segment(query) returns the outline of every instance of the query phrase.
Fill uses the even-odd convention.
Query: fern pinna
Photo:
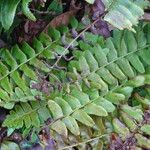
[[[133,27],[131,26],[139,24],[138,23],[138,18],[143,16],[144,12],[143,9],[148,6],[149,6],[149,2],[146,0],[134,0],[136,1],[130,0],[125,0],[127,1],[119,0],[102,0],[105,6],[105,8],[107,11],[106,15],[104,16],[104,20],[108,22],[115,27],[121,30],[125,29],[129,29],[130,30],[135,31]]]
[[[133,101],[135,105],[129,104],[131,94],[133,94],[134,90],[150,83],[149,67],[150,63],[149,59],[150,57],[149,49],[150,39],[150,28],[149,24],[140,26],[136,28],[136,34],[128,31],[122,31],[114,30],[112,38],[104,39],[102,37],[86,32],[76,41],[71,46],[69,50],[65,49],[73,38],[77,33],[79,26],[77,20],[73,18],[71,22],[71,29],[67,27],[63,26],[57,29],[50,28],[46,34],[42,32],[38,39],[35,38],[32,47],[25,42],[22,47],[16,46],[9,51],[5,49],[1,50],[2,61],[1,62],[1,78],[0,82],[1,88],[0,96],[1,100],[1,106],[9,109],[13,107],[3,124],[3,126],[10,128],[17,129],[25,127],[28,129],[33,127],[38,129],[40,126],[44,126],[46,120],[50,118],[51,122],[49,125],[51,131],[54,137],[56,132],[66,138],[71,134],[77,136],[82,136],[82,128],[84,124],[94,133],[95,137],[101,137],[104,133],[115,132],[123,139],[121,140],[126,140],[125,132],[132,133],[132,127],[137,128],[135,122],[141,124],[141,130],[138,128],[139,133],[136,133],[135,137],[137,141],[136,146],[147,148],[149,148],[148,144],[150,141],[146,138],[145,134],[149,135],[149,131],[145,130],[145,126],[150,126],[148,122],[144,122],[144,112],[149,106],[149,91],[146,87],[146,98],[144,99],[140,96],[136,97]],[[44,91],[40,84],[40,79],[46,75],[48,86],[47,84],[48,93]],[[59,58],[63,52],[63,58],[57,65],[54,60]],[[73,59],[68,64],[65,60],[71,55]],[[141,145],[141,139],[146,139],[146,144]],[[121,127],[125,128],[124,130],[120,130]],[[118,118],[118,113],[121,116]],[[115,116],[115,119],[111,119]]]

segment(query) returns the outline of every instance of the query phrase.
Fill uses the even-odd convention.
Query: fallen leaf
[[[76,3],[76,1],[75,0],[71,0],[70,5],[69,11],[66,12],[59,15],[50,21],[50,23],[45,27],[43,31],[46,33],[47,33],[47,31],[50,26],[55,28],[60,26],[61,25],[68,25],[71,17],[76,15],[77,12],[81,9],[81,5],[80,2],[77,6]]]
[[[150,13],[145,13],[143,17],[142,18],[143,20],[150,21]]]
[[[28,21],[23,22],[21,26],[17,27],[15,31],[14,36],[17,38],[15,39],[19,38],[18,39],[17,41],[20,43],[24,42],[25,41],[30,43],[34,37],[36,37],[40,32],[41,34],[41,32],[45,27],[47,23],[44,19],[39,19],[35,22],[31,21],[27,20]],[[24,28],[22,28],[22,26],[23,24]],[[19,34],[20,33],[22,34]]]
[[[55,28],[61,25],[68,25],[71,17],[74,16],[75,16],[79,9],[74,9],[76,10],[71,10],[64,13],[60,15],[55,18],[47,25],[43,31],[46,33],[47,33],[48,27],[51,27],[49,26],[54,27],[55,27]]]

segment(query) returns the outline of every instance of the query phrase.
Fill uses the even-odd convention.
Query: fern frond
[[[141,110],[140,108],[132,107],[125,105],[124,105],[119,112],[120,116],[120,118],[114,118],[112,122],[114,129],[115,130],[111,132],[116,132],[122,139],[124,141],[128,140],[129,137],[131,142],[133,140],[131,139],[136,139],[138,141],[133,146],[137,145],[135,146],[142,148],[150,148],[149,146],[150,140],[144,135],[148,135],[150,134],[149,130],[150,126],[149,123],[146,122],[144,114]]]
[[[36,21],[36,18],[35,17],[30,10],[28,5],[29,5],[30,2],[32,2],[32,0],[22,0],[22,10],[25,16],[29,18],[30,20],[35,21]]]
[[[12,0],[10,4],[10,1],[8,0],[2,0],[0,4],[0,9],[1,7],[0,14],[1,12],[0,18],[1,18],[0,20],[2,24],[3,27],[7,30],[9,29],[13,22],[15,15],[17,7],[20,2],[20,0]]]
[[[39,102],[35,101],[37,102],[24,103],[20,103],[20,105],[16,105],[14,109],[15,110],[10,111],[10,116],[8,116],[7,120],[5,120],[3,125],[5,126],[6,125],[10,128],[21,128],[25,125],[26,128],[30,128],[32,126],[39,128],[41,123],[47,120],[51,116],[48,109],[46,108],[46,104],[43,100],[43,102]]]
[[[114,38],[106,40],[105,44],[103,45],[103,49],[97,44],[99,46],[92,46],[92,44],[89,44],[87,50],[86,47],[88,45],[81,42],[83,47],[82,51],[75,51],[74,54],[75,60],[71,61],[69,67],[72,72],[68,72],[69,78],[74,77],[70,80],[78,86],[70,85],[69,95],[73,96],[74,102],[76,101],[75,98],[80,102],[76,102],[76,108],[74,104],[74,111],[71,110],[71,98],[68,98],[67,103],[65,98],[63,98],[65,101],[53,99],[61,107],[60,111],[61,111],[60,119],[63,115],[71,115],[75,119],[85,125],[90,126],[94,126],[93,121],[89,117],[87,118],[84,114],[85,112],[89,115],[94,115],[106,117],[108,112],[113,112],[115,108],[114,105],[118,105],[125,102],[130,96],[134,88],[141,86],[149,82],[148,77],[150,75],[139,75],[145,73],[145,69],[149,64],[149,41],[142,30],[140,30],[139,35],[134,35],[133,33],[126,31],[123,35],[120,31],[115,31]],[[88,122],[84,120],[85,119],[80,117],[84,115]],[[102,107],[96,108],[95,105],[96,104]],[[105,112],[101,112],[104,108]],[[101,111],[96,113],[96,110]],[[121,40],[115,40],[119,38]],[[109,105],[110,109],[107,109]],[[142,39],[140,38],[142,34]],[[68,107],[68,112],[66,113]],[[129,41],[132,40],[132,43]],[[99,94],[99,90],[101,91]],[[118,37],[123,36],[120,38]]]
[[[145,34],[145,32],[150,32],[150,25],[141,26],[142,27],[136,28],[137,34],[127,31],[122,32],[117,30],[113,32],[115,38],[110,38],[105,40],[101,37],[92,34],[88,32],[84,32],[84,39],[78,40],[74,43],[72,52],[74,59],[70,61],[67,67],[67,73],[64,71],[57,71],[47,67],[39,58],[46,58],[48,63],[57,56],[52,56],[53,52],[57,52],[58,56],[63,54],[66,49],[62,46],[64,42],[61,39],[61,35],[65,35],[65,43],[67,38],[71,40],[71,34],[67,32],[69,31],[68,28],[57,30],[50,27],[49,34],[55,42],[51,42],[50,37],[46,34],[42,33],[38,39],[35,38],[32,49],[26,42],[20,51],[19,56],[8,51],[2,51],[4,62],[2,64],[3,70],[11,77],[5,81],[16,87],[16,95],[21,96],[29,91],[31,92],[29,81],[33,80],[36,81],[35,69],[38,69],[44,73],[51,73],[50,82],[56,84],[55,80],[61,83],[61,89],[55,90],[48,96],[46,96],[42,93],[41,97],[46,101],[23,103],[16,105],[12,111],[7,117],[3,124],[5,126],[13,128],[20,128],[24,126],[28,127],[39,126],[45,122],[50,117],[52,121],[50,125],[50,129],[66,137],[68,136],[68,129],[73,135],[77,136],[81,134],[80,129],[80,123],[94,129],[98,129],[94,116],[100,117],[106,120],[108,119],[110,114],[115,112],[117,107],[120,107],[122,111],[139,122],[143,119],[142,108],[137,111],[140,113],[136,114],[127,103],[134,89],[138,87],[143,86],[150,83],[150,75],[148,70],[150,54],[150,34]],[[6,86],[2,91],[0,96],[6,104],[9,96],[7,93],[13,91],[12,89]],[[34,73],[21,73],[29,67],[33,67]],[[30,117],[31,121],[34,116],[36,124],[27,124]],[[28,105],[29,111],[23,109],[24,105]],[[149,101],[143,101],[143,105],[149,104]],[[23,83],[20,77],[21,74],[24,78]],[[22,61],[20,66],[18,67],[18,61]],[[128,127],[125,131],[130,133]],[[143,132],[145,132],[145,127],[142,128]],[[43,118],[41,122],[40,113]],[[10,59],[5,60],[6,56]],[[122,135],[125,139],[125,134]],[[130,127],[133,129],[134,125]],[[13,70],[10,73],[9,70]],[[43,105],[42,109],[40,105]],[[39,111],[41,109],[41,114]]]
[[[36,21],[36,19],[32,12],[30,10],[28,4],[33,0],[12,0],[11,2],[8,0],[4,1],[6,0],[2,0],[0,4],[0,9],[1,7],[0,14],[0,19],[1,17],[0,21],[2,25],[2,26],[5,30],[9,30],[13,23],[15,16],[18,5],[20,5],[21,2],[23,14],[31,20],[34,21]]]
[[[17,101],[24,101],[28,99],[36,100],[35,97],[37,95],[41,95],[40,92],[35,95],[33,94],[34,90],[30,89],[32,80],[36,82],[39,80],[38,76],[36,72],[39,71],[46,73],[50,72],[51,68],[51,66],[49,66],[45,63],[45,59],[51,61],[57,57],[65,49],[62,45],[58,44],[58,42],[62,43],[61,42],[59,37],[59,41],[54,40],[53,43],[49,35],[44,33],[41,33],[38,39],[36,38],[34,39],[32,48],[28,43],[24,42],[21,48],[18,45],[14,46],[11,50],[5,49],[1,49],[0,55],[1,53],[0,72],[0,84],[1,88],[0,99],[1,99],[0,106],[6,108],[11,109]],[[58,32],[60,35],[59,31],[56,30],[52,32],[54,33]],[[65,52],[64,55],[68,53],[68,51]],[[19,96],[21,93],[21,97]],[[24,94],[24,99],[23,97]]]
[[[121,30],[126,29],[127,29],[131,30],[135,32],[134,28],[131,26],[139,24],[138,23],[138,20],[144,13],[143,9],[148,6],[149,6],[149,2],[146,0],[141,0],[140,2],[137,0],[133,2],[132,0],[125,0],[127,1],[119,0],[112,0],[106,1],[108,0],[102,0],[105,6],[106,6],[106,10],[109,12],[104,16],[104,20],[105,20],[112,25],[117,28]]]
[[[149,59],[150,56],[149,49],[150,44],[148,39],[143,31],[142,30],[136,34],[133,33],[128,31],[124,31],[122,32],[118,31],[114,31],[114,38],[110,38],[106,40],[104,45],[100,46],[99,43],[88,44],[81,41],[80,43],[80,47],[82,51],[74,51],[73,55],[74,55],[75,59],[74,60],[70,62],[69,66],[70,72],[69,71],[68,76],[70,79],[71,77],[74,82],[81,82],[85,85],[86,85],[85,89],[86,91],[86,87],[91,88],[97,89],[101,90],[101,94],[106,92],[110,89],[112,89],[116,87],[121,83],[130,79],[134,78],[136,75],[145,73],[145,68],[150,64]]]
[[[14,149],[19,150],[20,149],[18,145],[14,142],[10,141],[6,141],[2,142],[1,146],[1,150],[5,150],[8,149],[8,150],[13,148]]]

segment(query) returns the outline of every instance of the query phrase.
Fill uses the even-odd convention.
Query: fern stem
[[[58,63],[61,59],[65,53],[77,39],[86,31],[93,25],[101,19],[99,18],[97,19],[92,23],[87,26],[83,31],[79,33],[77,37],[73,39],[65,49],[61,54],[57,60],[53,65],[52,67],[53,69],[56,65],[57,66]]]
[[[85,141],[81,142],[68,146],[62,148],[58,148],[58,150],[63,150],[75,147],[76,146],[85,144],[91,142],[95,140],[97,140],[104,137],[108,135],[109,134],[103,134],[105,135],[101,135],[94,138],[89,139]]]

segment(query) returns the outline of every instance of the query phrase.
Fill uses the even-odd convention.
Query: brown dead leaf
[[[14,33],[15,38],[16,37],[18,37],[14,39],[18,39],[17,38],[19,39],[17,40],[19,43],[23,43],[21,42],[25,41],[30,43],[34,37],[36,37],[40,32],[41,34],[41,32],[45,27],[47,23],[44,19],[39,19],[35,22],[31,21],[28,20],[24,22],[18,27],[16,29]]]
[[[145,13],[143,17],[143,20],[148,21],[150,21],[150,13]]]
[[[55,28],[60,26],[61,25],[68,25],[71,17],[76,15],[76,14],[81,8],[81,3],[78,3],[78,5],[76,5],[76,0],[71,0],[70,5],[69,11],[66,12],[61,14],[61,15],[58,16],[51,20],[49,24],[47,25],[43,31],[44,31],[46,34],[49,26],[50,28],[50,26]]]
[[[78,9],[74,9],[76,10],[71,10],[64,13],[60,15],[55,18],[47,25],[43,31],[44,31],[46,34],[49,26],[53,27],[57,27],[61,25],[68,25],[69,23],[69,21],[71,17],[76,15],[76,13],[80,10]]]

